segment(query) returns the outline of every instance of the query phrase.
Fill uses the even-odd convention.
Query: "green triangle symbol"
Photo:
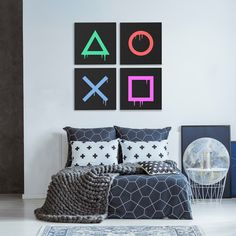
[[[104,58],[104,62],[106,60],[106,56],[109,55],[110,55],[108,51],[100,37],[96,30],[95,30],[88,41],[81,54],[82,56],[83,54],[84,58],[88,57],[90,55],[95,55],[95,56],[99,55]],[[102,50],[100,51],[90,51],[89,49],[91,45],[95,39],[96,39]]]

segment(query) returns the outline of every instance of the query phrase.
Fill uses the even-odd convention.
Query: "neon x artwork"
[[[103,92],[101,92],[99,88],[106,82],[108,82],[108,78],[109,77],[105,76],[95,85],[92,83],[88,77],[85,76],[81,79],[83,79],[83,81],[87,83],[91,88],[90,92],[89,92],[83,97],[83,101],[86,102],[92,97],[92,95],[98,94],[103,101],[103,103],[106,107],[106,101],[107,103],[108,99]]]
[[[141,108],[144,102],[153,102],[154,100],[154,76],[128,76],[128,100],[129,102],[133,102],[135,107],[135,102],[139,102]],[[142,81],[146,81],[146,85],[149,81],[149,97],[133,97],[132,93],[133,89],[133,81],[138,81],[136,80]]]
[[[84,60],[85,59],[89,56],[101,56],[106,62],[106,56],[110,55],[100,36],[99,35],[96,30],[95,30],[91,36],[89,40],[83,50],[81,54],[82,55],[84,56]],[[96,39],[98,43],[102,50],[98,51],[91,51],[89,50],[92,44],[95,39]]]

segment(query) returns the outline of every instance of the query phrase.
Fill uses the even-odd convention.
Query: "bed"
[[[67,223],[98,223],[107,218],[112,219],[161,219],[165,218],[174,219],[192,219],[191,206],[191,189],[186,178],[177,168],[174,172],[170,173],[151,175],[146,174],[141,164],[143,160],[137,160],[137,152],[140,157],[148,156],[150,153],[142,153],[142,150],[147,150],[152,154],[148,145],[158,150],[153,160],[149,159],[152,163],[158,162],[168,164],[170,163],[165,156],[162,161],[158,161],[158,156],[168,154],[168,150],[165,143],[167,139],[170,128],[149,130],[131,129],[124,129],[124,137],[123,136],[120,127],[118,136],[113,128],[84,129],[80,129],[68,127],[68,157],[66,167],[53,176],[48,188],[47,197],[42,207],[35,210],[35,216],[40,220]],[[135,153],[127,155],[123,152],[122,163],[118,164],[113,163],[117,158],[117,152],[113,155],[111,150],[108,146],[113,149],[115,138],[131,138],[134,137],[134,143],[132,143],[121,140],[119,144],[127,147],[123,147],[124,151],[132,149]],[[86,160],[89,152],[85,152],[79,153],[84,146],[91,149],[98,147],[95,152],[96,158],[91,160],[98,163],[92,163],[90,159]],[[98,148],[111,151],[108,153],[113,157],[100,158]],[[81,158],[74,165],[73,162],[78,159],[71,152],[78,149],[78,154]],[[136,161],[127,159],[134,156]],[[136,139],[144,139],[139,144]],[[89,165],[83,163],[83,161],[89,161]],[[99,139],[103,139],[100,147]],[[150,140],[155,140],[154,146]],[[77,149],[78,142],[74,140],[79,140],[79,147]],[[106,164],[104,160],[111,162]],[[160,144],[160,148],[156,147]]]
[[[181,172],[177,174],[165,174],[149,176],[147,175],[122,175],[115,178],[112,184],[109,195],[108,218],[123,219],[160,219],[164,218],[177,219],[192,219],[191,207],[190,203],[191,191],[187,179]]]

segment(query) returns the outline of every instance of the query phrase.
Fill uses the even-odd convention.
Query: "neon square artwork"
[[[120,68],[120,110],[162,110],[162,72],[161,68]]]
[[[154,77],[152,76],[128,76],[128,101],[131,102],[140,102],[142,104],[144,102],[153,102],[154,100]],[[149,97],[134,97],[133,94],[133,81],[141,81],[139,80],[146,81],[147,84],[149,81]]]

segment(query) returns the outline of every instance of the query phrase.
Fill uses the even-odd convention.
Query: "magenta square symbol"
[[[128,101],[131,102],[141,102],[139,103],[148,102],[153,102],[154,100],[154,76],[128,76]],[[133,97],[132,92],[133,91],[132,88],[133,81],[137,80],[149,81],[149,97]]]

